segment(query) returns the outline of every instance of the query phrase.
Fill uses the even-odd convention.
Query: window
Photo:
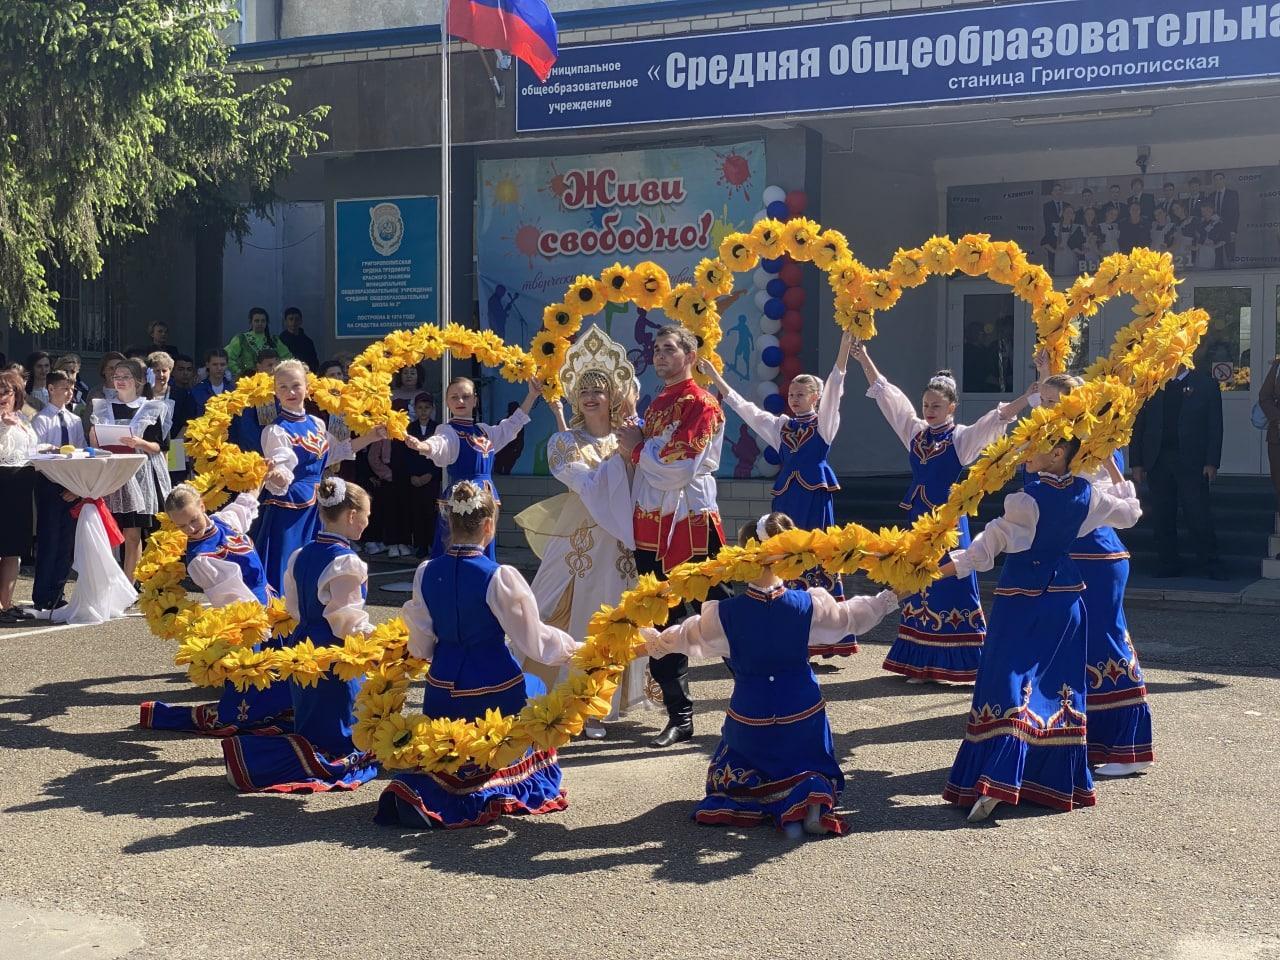
[[[1014,299],[1012,294],[997,293],[965,294],[963,300],[963,360],[961,388],[965,393],[1011,393],[1013,387]]]
[[[1239,286],[1202,286],[1194,289],[1192,306],[1204,309],[1209,315],[1208,330],[1197,353],[1196,362],[1204,367],[1222,386],[1224,392],[1248,391],[1250,387],[1252,316],[1252,287]]]
[[[122,278],[112,259],[107,258],[98,277],[90,280],[80,277],[78,269],[67,266],[47,268],[48,280],[51,287],[59,292],[60,298],[54,306],[59,324],[58,328],[39,334],[37,340],[38,348],[52,352],[73,352],[90,355],[121,349],[125,301]]]

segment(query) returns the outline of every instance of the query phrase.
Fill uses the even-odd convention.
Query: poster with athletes
[[[1104,176],[950,187],[948,191],[948,232],[954,236],[976,231],[1018,241],[1031,257],[1056,276],[1069,277],[1095,270],[1102,257],[1138,246],[1172,252],[1178,272],[1270,268],[1280,265],[1280,167],[1265,167]]]
[[[764,206],[765,152],[763,141],[727,145],[645,150],[590,155],[484,160],[479,165],[477,238],[479,322],[510,342],[528,345],[541,326],[544,307],[559,300],[578,274],[598,274],[616,261],[629,266],[648,259],[660,263],[677,283],[691,280],[693,269],[702,257],[715,256],[721,239],[732,231],[750,228],[754,214]],[[725,333],[721,346],[729,382],[749,397],[758,371],[756,343],[762,316],[750,274],[744,274],[731,294],[720,301]],[[641,413],[659,386],[651,368],[653,334],[668,319],[660,312],[613,304],[586,322],[594,322],[627,349],[641,381]],[[546,475],[546,443],[555,428],[551,412],[539,402],[522,437],[496,456],[496,473]],[[724,476],[752,477],[763,448],[730,413],[720,472]],[[483,419],[495,423],[513,410],[525,394],[525,387],[490,377],[482,387]]]

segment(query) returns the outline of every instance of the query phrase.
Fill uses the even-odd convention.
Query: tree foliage
[[[54,327],[57,292],[48,286],[45,263],[65,261],[90,277],[100,272],[105,245],[146,230],[163,210],[179,205],[188,219],[241,231],[250,212],[263,212],[272,200],[272,185],[294,159],[313,151],[323,137],[317,129],[327,107],[296,115],[282,102],[289,81],[256,82],[250,73],[228,71],[228,49],[216,33],[232,21],[222,0],[0,0],[0,308],[16,328],[33,331]]]

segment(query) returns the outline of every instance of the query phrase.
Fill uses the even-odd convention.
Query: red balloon
[[[804,316],[799,310],[790,310],[785,313],[781,320],[782,329],[786,331],[801,331],[804,326]]]
[[[803,307],[806,298],[803,288],[797,286],[793,287],[789,287],[785,292],[782,299],[785,306],[788,310],[798,310]]]
[[[798,355],[803,345],[803,339],[802,334],[798,331],[785,331],[779,338],[779,344],[783,353],[784,358]]]
[[[784,359],[780,367],[781,375],[789,386],[791,380],[803,372],[803,366],[798,356],[789,356]]]
[[[789,388],[791,384],[791,378],[784,378],[777,381],[778,391],[784,398],[787,396]]]
[[[807,206],[807,195],[804,191],[798,190],[794,190],[787,193],[785,197],[785,202],[789,212],[793,216],[798,216],[803,213]]]
[[[781,268],[778,275],[788,287],[798,286],[802,281],[802,270],[800,264],[794,261],[789,259]]]

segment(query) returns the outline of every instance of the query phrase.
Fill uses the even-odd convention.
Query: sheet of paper
[[[94,429],[96,433],[98,446],[121,445],[124,438],[131,435],[130,425],[95,424]]]

